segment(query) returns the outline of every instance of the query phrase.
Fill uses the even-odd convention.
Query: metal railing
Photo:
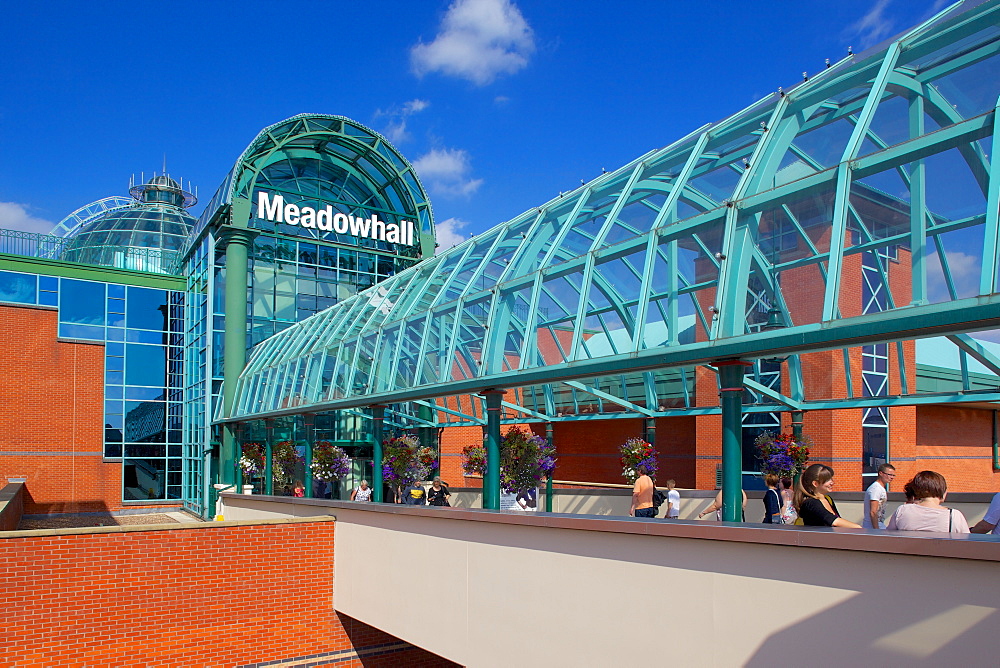
[[[0,229],[0,253],[45,259],[57,260],[160,274],[176,275],[180,273],[181,257],[178,251],[150,248],[114,245],[92,246],[76,245],[73,239],[16,230]]]

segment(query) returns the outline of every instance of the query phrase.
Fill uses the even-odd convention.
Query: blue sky
[[[914,25],[947,4],[940,0],[877,0],[726,2],[493,0],[330,2],[16,2],[5,7],[0,30],[0,227],[43,232],[78,207],[105,196],[126,194],[129,176],[161,169],[165,153],[169,173],[198,185],[203,203],[209,199],[238,155],[261,128],[302,111],[347,115],[387,135],[414,165],[431,194],[442,247],[485,230],[648,151],[665,145],[706,123],[724,117],[844,55],[849,45],[857,52]]]

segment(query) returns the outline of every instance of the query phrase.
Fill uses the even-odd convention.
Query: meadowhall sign
[[[369,219],[333,211],[332,205],[328,205],[324,208],[316,208],[289,203],[285,203],[282,195],[258,191],[257,217],[264,220],[312,229],[356,236],[381,241],[414,246],[414,225],[412,221],[402,220],[398,224],[382,222],[374,211]]]

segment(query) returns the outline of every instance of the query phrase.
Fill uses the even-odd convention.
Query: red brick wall
[[[897,475],[897,481],[907,479],[919,470],[934,470],[945,476],[950,492],[994,492],[1000,489],[1000,473],[992,469],[992,452],[993,434],[992,411],[959,407],[927,405],[916,407],[914,461],[910,465],[905,478],[901,475]]]
[[[0,366],[4,376],[0,388],[0,481],[21,476],[27,480],[24,512],[28,514],[112,510],[121,508],[121,463],[104,463],[101,454],[51,455],[46,454],[14,455],[19,452],[70,453],[103,453],[104,345],[57,341],[57,313],[53,310],[0,305]]]
[[[6,569],[0,577],[5,594],[4,626],[0,627],[0,666],[233,666],[310,656],[310,665],[362,665],[354,651],[371,651],[364,666],[438,666],[455,665],[333,610],[334,522],[298,522],[266,525],[212,526],[160,531],[147,530],[0,538],[0,561]]]

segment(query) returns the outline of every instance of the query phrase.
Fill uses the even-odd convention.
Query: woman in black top
[[[427,491],[427,497],[429,505],[434,506],[451,506],[448,500],[450,497],[450,493],[448,489],[442,482],[440,476],[435,476],[432,486]]]
[[[795,504],[798,515],[806,526],[829,526],[838,527],[861,528],[858,524],[851,522],[840,517],[835,504],[829,495],[832,491],[834,471],[831,467],[821,464],[812,464],[802,474],[795,495]]]
[[[768,473],[763,477],[767,488],[764,494],[763,500],[765,508],[763,523],[768,523],[781,524],[780,516],[781,502],[780,495],[776,488],[779,480],[778,476],[772,473]]]

